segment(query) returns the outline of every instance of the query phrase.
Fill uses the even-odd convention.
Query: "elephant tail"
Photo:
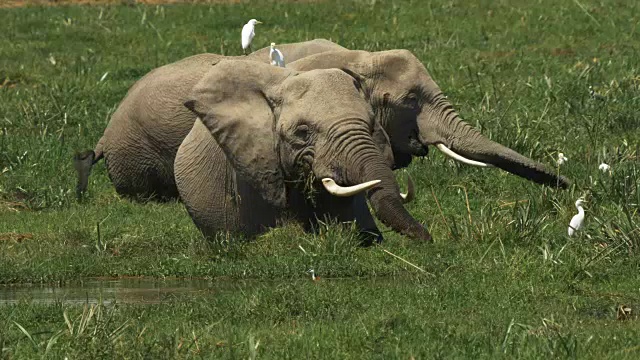
[[[76,187],[76,195],[79,201],[81,199],[88,186],[88,179],[92,169],[92,166],[104,157],[103,150],[103,137],[99,141],[94,150],[88,150],[76,153],[73,158],[74,163],[74,167],[77,173],[78,181]]]

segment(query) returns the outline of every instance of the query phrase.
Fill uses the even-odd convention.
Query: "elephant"
[[[176,156],[175,173],[177,187],[189,213],[205,234],[212,235],[218,231],[239,232],[249,236],[259,234],[278,224],[280,220],[292,217],[302,223],[307,230],[313,230],[319,220],[355,221],[366,242],[379,240],[381,235],[367,207],[364,192],[368,193],[369,201],[379,220],[401,233],[425,240],[431,239],[428,230],[404,209],[402,197],[389,161],[386,138],[377,136],[380,130],[376,125],[372,108],[363,95],[358,81],[348,73],[339,69],[320,69],[301,72],[259,63],[225,59],[217,63],[194,87],[184,104],[197,118],[191,131],[181,145]],[[193,179],[204,181],[212,187],[201,194],[202,187]]]
[[[408,166],[414,156],[426,156],[429,144],[435,146],[446,155],[469,165],[484,167],[497,167],[537,183],[566,188],[572,183],[565,177],[558,175],[553,169],[526,157],[484,136],[476,129],[461,119],[445,95],[432,78],[422,63],[408,50],[393,50],[377,52],[351,51],[329,52],[313,55],[290,64],[291,69],[300,70],[331,68],[340,68],[350,73],[358,79],[375,112],[377,121],[383,128],[390,139],[394,160],[394,167],[399,168]]]
[[[192,56],[152,70],[132,86],[114,113],[102,136],[93,150],[82,151],[74,156],[74,166],[78,175],[77,196],[80,198],[87,188],[88,180],[93,165],[104,157],[111,181],[120,195],[138,200],[169,200],[178,198],[178,192],[175,184],[173,167],[175,155],[179,146],[192,127],[196,117],[182,105],[191,89],[210,68],[214,64],[223,59],[234,58],[265,63],[269,61],[269,48],[263,48],[247,56],[231,57],[207,53]],[[347,49],[325,39],[316,39],[311,41],[279,45],[280,49],[290,61],[321,52],[343,50]]]
[[[409,50],[394,50],[375,52],[351,50],[325,52],[309,56],[288,64],[288,68],[299,71],[337,68],[349,73],[357,82],[362,95],[372,107],[375,118],[373,136],[389,168],[396,169],[407,167],[414,157],[423,157],[427,155],[429,146],[434,146],[449,156],[466,164],[484,167],[496,167],[538,183],[566,188],[571,184],[565,176],[559,176],[551,169],[483,136],[480,132],[462,120],[423,65]],[[227,229],[218,217],[225,211],[219,207],[221,196],[231,196],[232,191],[221,189],[223,183],[222,170],[229,166],[221,155],[215,140],[197,121],[181,145],[175,158],[176,178],[181,197],[198,228],[207,236]],[[413,225],[408,214],[395,208],[400,215],[396,218],[378,212],[387,209],[373,206],[379,219],[386,219],[385,225],[412,238],[430,238],[427,231]],[[357,199],[360,208],[356,213],[368,211],[365,200]],[[395,195],[394,205],[404,202],[404,198]],[[376,192],[370,191],[368,195],[370,202]]]

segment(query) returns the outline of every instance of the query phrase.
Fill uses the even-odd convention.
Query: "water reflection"
[[[229,282],[225,280],[226,286],[209,280],[176,279],[162,280],[135,278],[126,278],[124,279],[97,279],[85,280],[75,283],[66,284],[62,287],[49,285],[11,286],[0,286],[0,305],[14,304],[25,300],[34,303],[46,303],[95,304],[100,303],[109,304],[115,301],[119,303],[150,304],[162,303],[181,295],[191,295],[223,291],[225,287],[229,288]]]

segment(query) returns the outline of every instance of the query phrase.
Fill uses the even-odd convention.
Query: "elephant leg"
[[[158,156],[151,156],[147,157],[139,156],[135,160],[131,159],[130,151],[114,151],[106,153],[104,157],[109,177],[119,195],[135,201],[145,202],[150,200],[163,201],[170,201],[178,198],[178,194],[173,179],[172,169],[166,167],[162,162],[158,162]]]
[[[150,200],[169,201],[177,198],[178,194],[174,181],[172,164],[166,164],[161,155],[153,151],[151,147],[139,141],[123,142],[116,146],[106,147],[104,157],[109,176],[118,194],[133,200],[144,202]]]

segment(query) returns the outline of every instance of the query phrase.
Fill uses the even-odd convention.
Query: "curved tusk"
[[[403,203],[407,204],[414,200],[415,196],[415,191],[414,184],[410,175],[407,172],[407,193],[399,193],[403,200]]]
[[[361,192],[369,189],[381,182],[381,180],[374,180],[352,186],[347,187],[343,187],[336,184],[334,180],[330,178],[323,178],[322,181],[323,185],[328,192],[333,195],[341,197],[346,197],[355,195]]]
[[[494,165],[482,162],[469,159],[462,156],[456,153],[445,145],[441,143],[435,144],[438,149],[446,155],[456,160],[469,165],[481,167],[494,167]]]

